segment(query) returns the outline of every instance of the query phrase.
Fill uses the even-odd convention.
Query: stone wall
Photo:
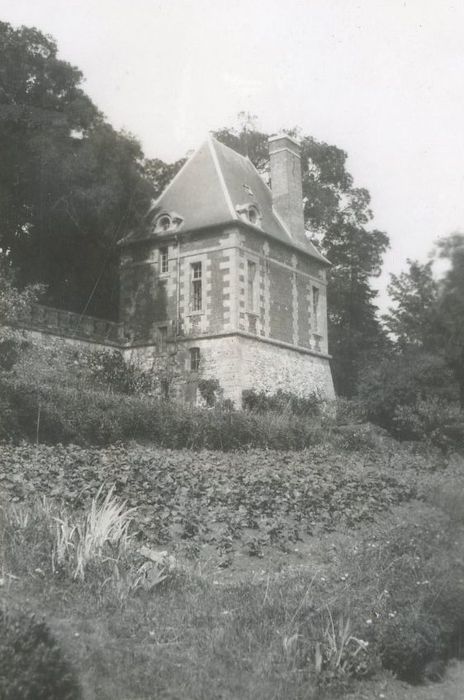
[[[297,347],[328,354],[326,291],[326,272],[325,265],[296,250],[291,249],[278,242],[267,240],[263,234],[245,231],[239,235],[240,249],[239,282],[241,286],[239,330],[252,332],[242,302],[246,281],[245,272],[247,259],[255,260],[259,263],[260,279],[260,301],[259,318],[255,321],[256,328],[255,335],[291,344]],[[314,301],[317,294],[317,315]]]
[[[242,390],[251,389],[272,394],[280,389],[303,397],[318,392],[325,400],[332,400],[335,396],[329,361],[328,357],[297,351],[293,349],[265,342],[259,342],[250,338],[239,337],[240,361],[240,382]]]
[[[292,348],[241,335],[234,334],[222,337],[200,338],[179,342],[179,362],[184,371],[183,378],[190,394],[180,391],[179,397],[190,401],[193,396],[192,392],[201,378],[210,378],[218,380],[224,392],[224,398],[232,400],[237,407],[241,407],[242,390],[251,389],[272,394],[280,389],[301,396],[308,396],[317,391],[324,399],[331,400],[335,397],[329,361],[328,357],[320,356],[312,353],[296,351]],[[200,352],[200,372],[192,372],[189,367],[190,351],[191,347],[198,347]]]

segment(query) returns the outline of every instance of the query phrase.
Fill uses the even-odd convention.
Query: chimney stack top
[[[301,156],[301,149],[300,142],[296,138],[284,133],[282,133],[269,137],[268,141],[269,145],[269,150],[270,154],[276,153],[280,150],[287,149],[292,153],[300,158]]]
[[[272,197],[274,207],[286,226],[289,233],[294,240],[298,241],[304,245],[306,243],[303,204],[301,160],[301,150],[299,142],[294,138],[286,134],[280,134],[269,138],[269,147]]]

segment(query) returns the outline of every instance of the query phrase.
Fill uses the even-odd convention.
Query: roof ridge
[[[216,138],[211,134],[209,134],[209,138],[216,144],[219,144],[222,148],[226,149],[231,152],[234,156],[244,160],[250,163],[259,175],[259,172],[254,165],[248,155],[244,155],[225,143]]]
[[[214,142],[216,139],[210,134],[208,138],[208,143],[213,161],[219,180],[223,194],[231,215],[233,219],[237,219],[238,217],[233,205],[231,197],[226,185],[224,176],[221,167],[215,148]]]
[[[203,141],[192,154],[191,156],[186,159],[186,161],[170,181],[166,187],[162,191],[155,201],[153,201],[148,212],[148,214],[155,209],[160,201],[185,170],[200,150],[204,144]]]

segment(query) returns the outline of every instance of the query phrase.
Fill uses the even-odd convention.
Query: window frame
[[[319,329],[320,299],[320,291],[319,287],[312,285],[312,301],[313,323],[313,330],[317,333]]]
[[[246,258],[246,274],[245,279],[246,287],[245,291],[246,301],[246,309],[248,313],[259,315],[258,306],[259,308],[259,265],[258,260],[251,258]],[[253,269],[253,279],[250,279],[250,270]]]
[[[169,274],[169,246],[163,246],[159,248],[159,269],[160,275]]]
[[[189,357],[189,366],[191,372],[198,372],[200,368],[201,358],[201,352],[199,347],[197,346],[189,348],[190,359]]]
[[[190,313],[197,314],[202,313],[204,309],[203,292],[204,288],[203,281],[203,267],[202,260],[195,260],[190,263]],[[199,271],[199,275],[196,276],[196,271]]]
[[[167,353],[167,347],[168,327],[167,325],[157,326],[158,338],[158,345],[160,354],[164,354]]]

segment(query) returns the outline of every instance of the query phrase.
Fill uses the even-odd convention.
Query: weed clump
[[[45,622],[37,620],[33,614],[16,613],[0,610],[0,697],[4,700],[78,700],[82,697],[77,677],[72,667],[65,657],[60,646]]]

